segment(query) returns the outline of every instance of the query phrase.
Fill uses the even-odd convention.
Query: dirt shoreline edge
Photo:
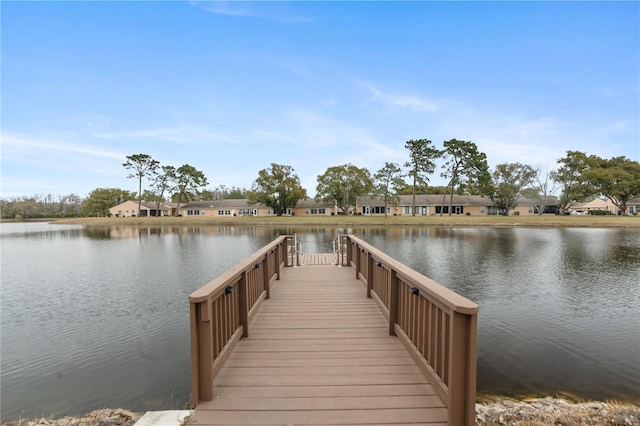
[[[629,403],[591,401],[573,402],[566,399],[550,397],[517,400],[508,398],[494,397],[495,401],[476,404],[476,426],[492,426],[502,425],[525,426],[560,425],[564,426],[597,425],[640,426],[640,406]],[[14,421],[2,421],[1,426],[132,426],[141,418],[144,413],[138,413],[122,409],[100,409],[79,417],[21,419]]]
[[[391,216],[387,217],[355,216],[299,216],[245,217],[222,218],[210,217],[150,217],[110,218],[106,217],[50,219],[51,224],[76,224],[91,227],[122,226],[276,226],[330,226],[334,227],[419,226],[489,227],[555,227],[636,228],[640,227],[640,216],[566,216],[554,215],[532,216],[458,216]]]

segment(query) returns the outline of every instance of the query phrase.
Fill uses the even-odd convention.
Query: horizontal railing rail
[[[211,400],[213,395],[213,381],[218,371],[241,337],[249,337],[249,324],[263,300],[269,298],[272,283],[280,278],[280,271],[283,266],[295,266],[295,240],[293,236],[280,236],[232,268],[189,295],[190,308],[192,392],[192,401],[195,406],[201,400]]]
[[[405,345],[448,408],[448,425],[473,425],[475,421],[477,332],[478,305],[421,274],[353,235],[342,235],[342,246],[346,256],[342,257],[342,262],[355,268],[355,278],[360,280],[366,288],[367,297],[373,298],[389,321],[389,334],[397,336]]]

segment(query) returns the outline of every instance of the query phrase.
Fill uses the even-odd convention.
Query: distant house
[[[454,215],[497,215],[501,213],[494,205],[493,201],[489,197],[468,195],[454,195],[450,206],[450,196],[436,195],[416,195],[416,215],[430,215],[449,214],[449,208]],[[377,197],[357,197],[356,214],[365,215],[385,215],[384,201]],[[387,215],[412,215],[413,205],[413,195],[400,195],[396,203],[387,206]],[[536,201],[524,198],[520,198],[515,209],[511,210],[511,215],[532,215],[538,213]],[[557,209],[554,197],[552,205],[545,207],[545,213],[555,213]]]
[[[566,210],[573,214],[589,214],[590,211],[602,211],[609,212],[612,214],[617,214],[618,208],[612,203],[610,199],[606,198],[597,198],[591,201],[583,203],[578,203],[573,205]]]
[[[299,200],[294,209],[292,213],[299,216],[312,215],[314,216],[319,215],[324,215],[329,216],[338,214],[338,208],[336,204],[332,202],[317,201],[311,198],[306,198],[308,199]]]
[[[250,205],[246,199],[225,199],[223,200],[199,201],[186,203],[180,206],[180,214],[184,217],[191,217],[195,216],[204,217],[229,217],[252,216],[267,216],[267,207],[261,204]]]
[[[273,209],[262,204],[249,204],[248,199],[226,199],[222,200],[190,202],[180,206],[180,211],[182,216],[223,217],[258,216],[262,217],[276,215]],[[332,203],[318,202],[312,199],[299,200],[295,208],[289,208],[283,215],[333,215],[337,213],[337,207]]]
[[[640,214],[640,197],[634,197],[634,198],[628,201],[627,204],[627,214],[630,215],[636,215]]]
[[[512,212],[513,215],[525,215],[538,214],[539,211],[538,206],[540,205],[540,201],[523,197],[518,198],[516,208]],[[547,202],[547,204],[544,208],[543,214],[557,214],[559,211],[558,205],[558,201],[557,197],[549,196]]]
[[[171,216],[176,214],[177,203],[160,203],[159,208],[155,202],[141,201],[139,217],[160,216]],[[128,200],[109,209],[111,216],[116,217],[133,217],[138,216],[138,201]]]
[[[490,198],[478,196],[454,195],[451,210],[452,214],[463,215],[477,215],[498,214],[493,212],[493,204]],[[443,195],[416,195],[416,215],[423,215],[449,214],[449,208],[450,200],[448,195],[443,202]],[[356,214],[365,215],[385,215],[384,201],[380,198],[376,197],[357,197]],[[413,203],[413,195],[400,195],[398,200],[395,204],[387,206],[387,215],[412,215]]]

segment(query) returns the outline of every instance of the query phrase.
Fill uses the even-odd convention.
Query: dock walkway
[[[355,280],[353,268],[316,264],[308,258],[306,265],[298,268],[285,268],[271,289],[270,298],[264,302],[252,320],[249,336],[239,341],[214,379],[212,401],[200,401],[188,425],[239,424],[248,425],[295,424],[416,424],[447,425],[448,412],[444,403],[398,338],[389,335],[389,324],[373,299],[366,297],[366,290],[360,280]],[[332,259],[318,259],[317,263],[327,262],[335,263],[335,254]]]

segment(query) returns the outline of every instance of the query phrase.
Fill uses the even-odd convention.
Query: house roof
[[[305,199],[299,200],[296,205],[297,208],[303,208],[308,207],[312,208],[323,207],[334,207],[334,203],[332,202],[318,201],[312,198],[307,198]]]
[[[142,205],[149,209],[155,210],[157,206],[157,203],[152,201],[142,201]],[[169,210],[172,208],[171,203],[160,202],[159,206],[160,210]]]
[[[627,201],[627,205],[631,205],[640,204],[640,196],[637,196]]]
[[[605,200],[598,198],[595,199],[587,202],[581,203],[577,203],[573,205],[572,205],[570,209],[574,209],[595,208],[603,208],[611,204],[609,200]]]

